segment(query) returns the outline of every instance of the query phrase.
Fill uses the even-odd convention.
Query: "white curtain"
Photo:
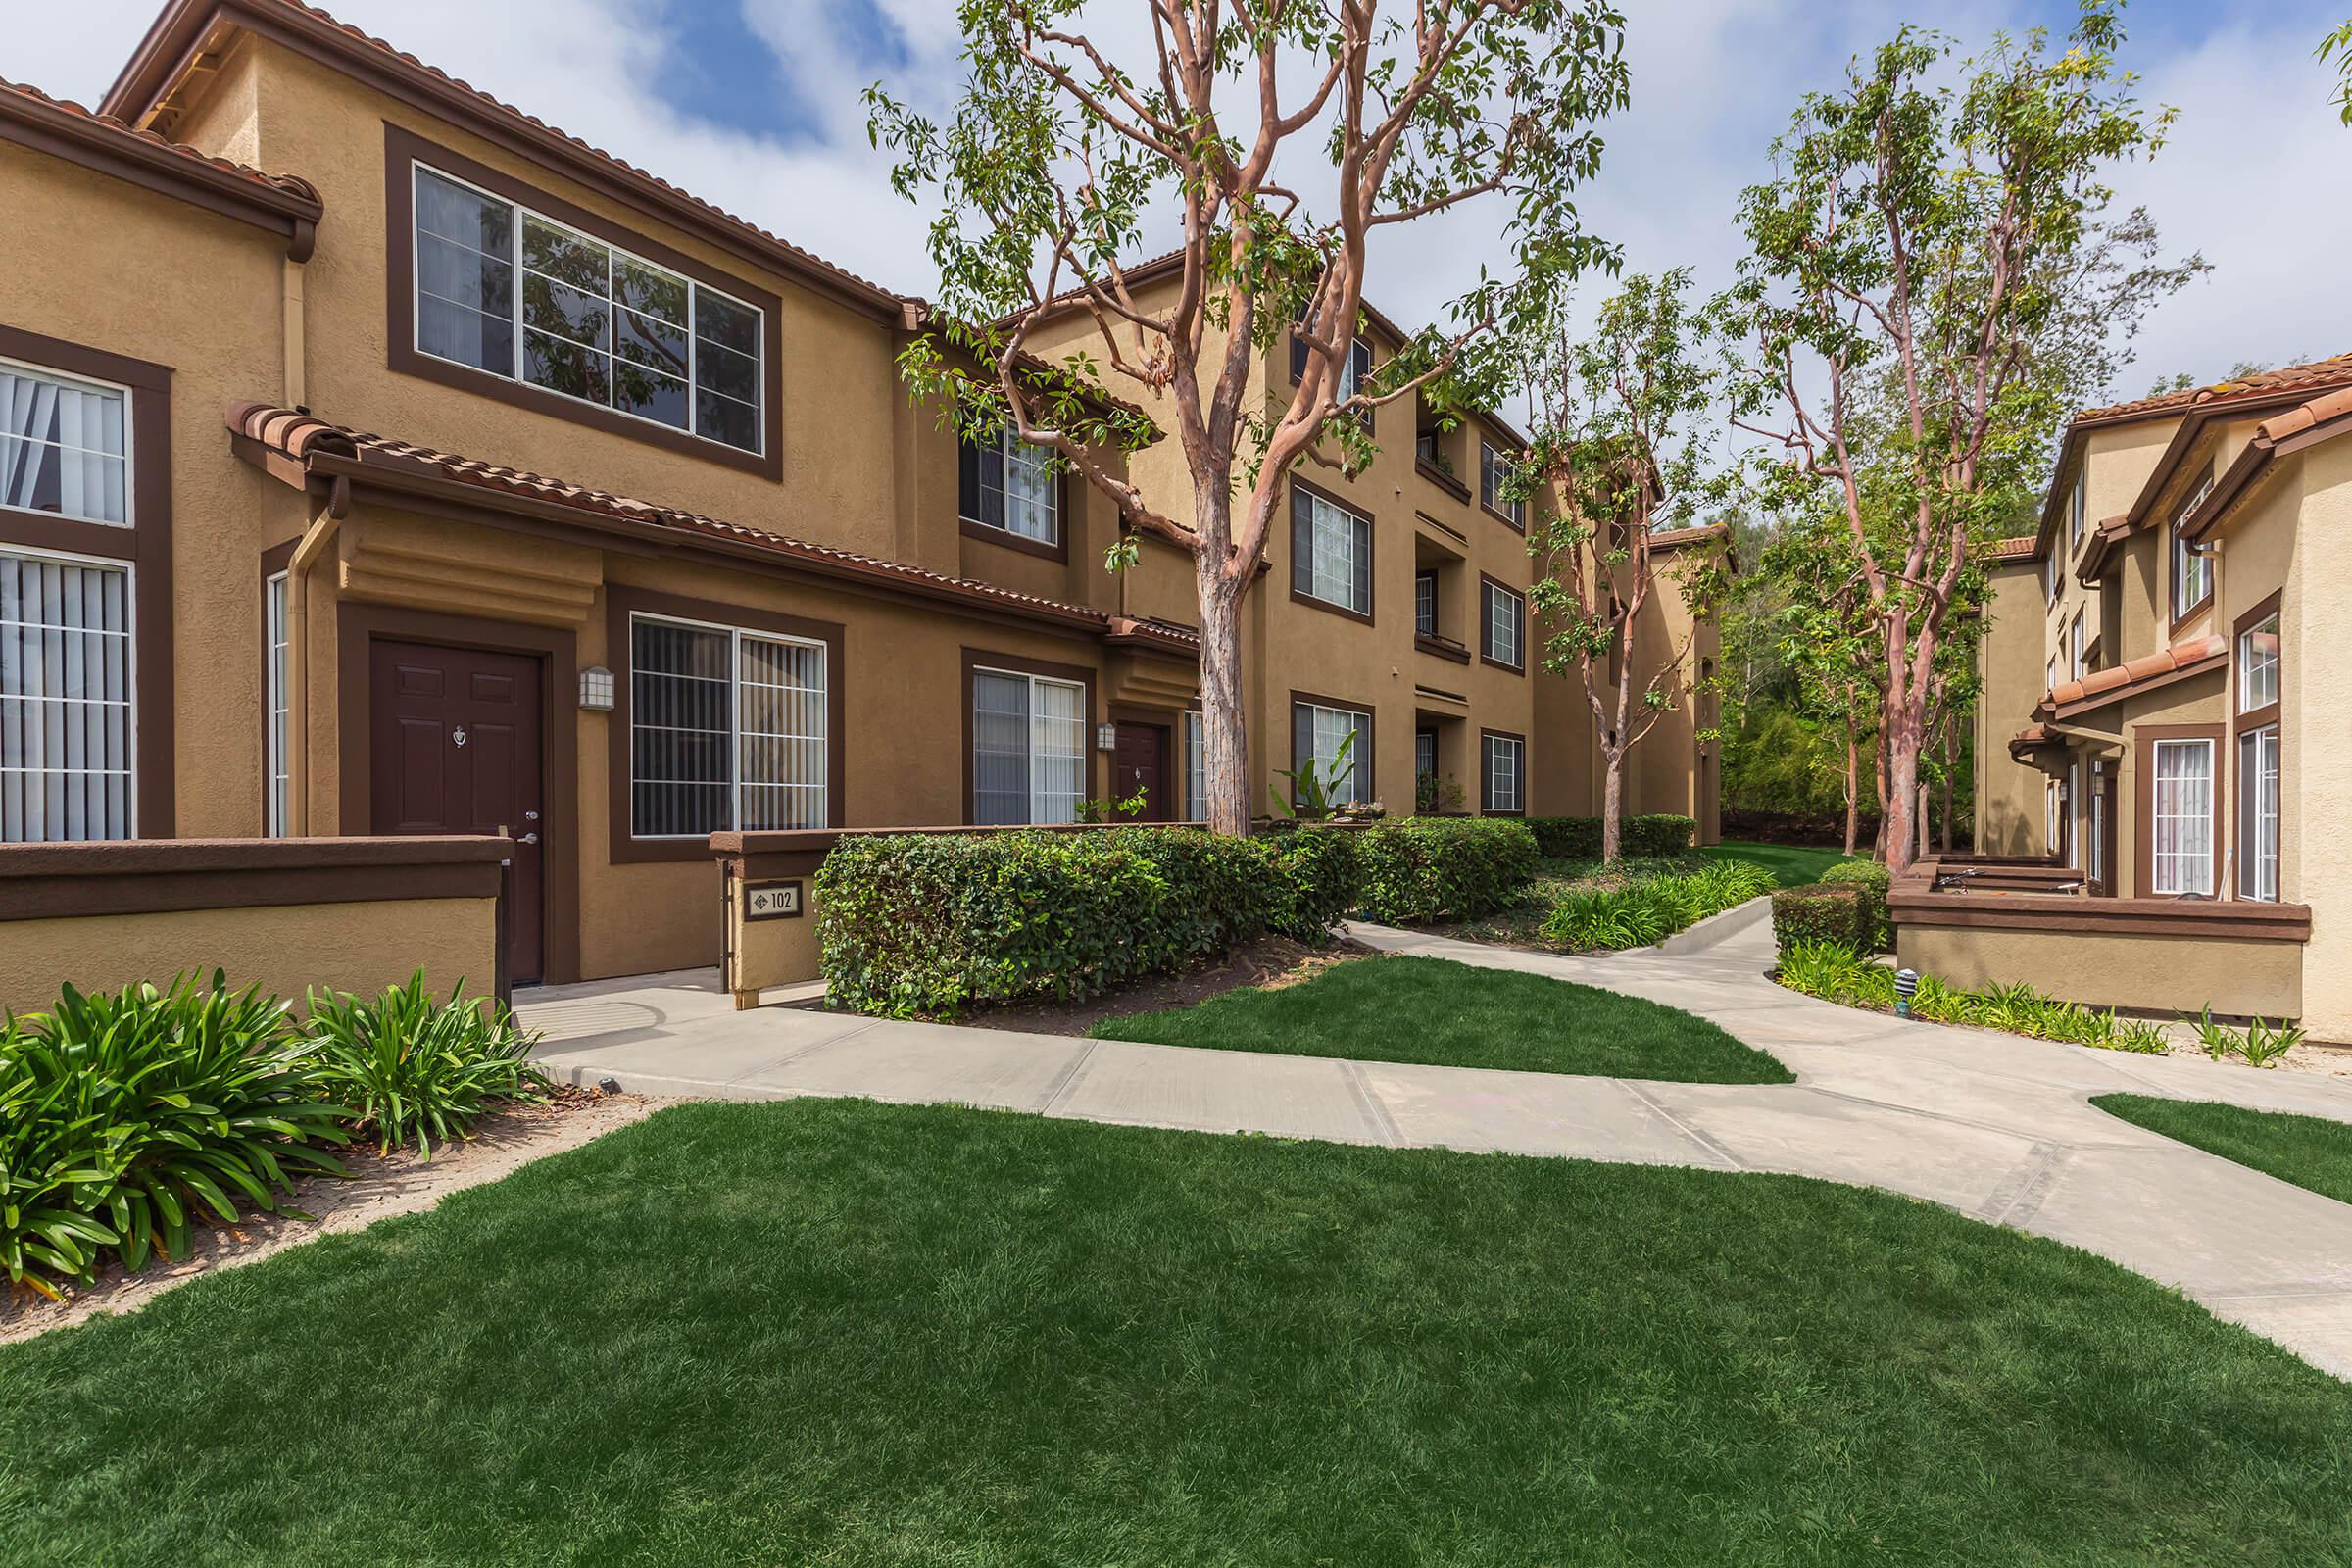
[[[1087,727],[1083,686],[1042,679],[1035,681],[1035,717],[1033,723],[1033,793],[1031,821],[1040,824],[1076,822],[1078,806],[1086,794]]]
[[[2168,741],[2154,742],[2153,818],[2153,892],[2160,894],[2213,894],[2213,743],[2205,740]]]
[[[1029,678],[990,671],[976,671],[973,676],[974,821],[982,825],[1011,825],[1028,822],[1031,806]]]

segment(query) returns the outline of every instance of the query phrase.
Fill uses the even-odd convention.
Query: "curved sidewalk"
[[[2340,1375],[2352,1378],[2352,1207],[2159,1137],[2090,1107],[2088,1097],[2120,1090],[2352,1119],[2352,1083],[2173,1058],[2151,1058],[1892,1019],[1797,997],[1765,979],[1772,946],[1761,904],[1721,918],[1659,951],[1587,958],[1528,953],[1368,925],[1350,931],[1374,948],[1554,976],[1656,1001],[1700,1015],[1780,1057],[1799,1078],[1794,1086],[1688,1084],[1213,1051],[882,1020],[782,1007],[735,1013],[709,972],[562,988],[520,1007],[525,1024],[546,1031],[541,1062],[561,1080],[588,1084],[610,1076],[635,1092],[731,1099],[846,1096],[997,1106],[1103,1122],[1799,1174],[1889,1189],[2082,1247],[2170,1285]]]

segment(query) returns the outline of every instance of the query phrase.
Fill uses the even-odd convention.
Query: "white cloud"
[[[887,156],[867,147],[859,93],[879,72],[834,0],[743,0],[748,28],[776,47],[796,117],[817,132],[787,141],[725,129],[723,103],[682,112],[651,90],[682,4],[731,4],[736,0],[336,0],[337,16],[884,285],[920,293],[932,287],[920,215],[886,188]],[[2147,203],[2174,251],[2202,248],[2217,271],[2155,313],[2124,393],[2162,373],[2220,374],[2238,359],[2277,360],[2352,348],[2341,259],[2352,250],[2352,204],[2343,199],[2352,136],[2326,108],[2327,76],[2309,55],[2329,21],[2319,0],[2284,7],[2154,15],[2126,59],[2148,77],[2148,97],[2182,109],[2173,143],[2154,163],[2122,170],[2116,182],[2128,201]],[[1765,149],[1804,90],[1836,84],[1847,56],[1882,39],[1895,19],[1872,0],[1676,0],[1630,7],[1635,106],[1610,125],[1602,176],[1578,196],[1588,225],[1625,245],[1629,265],[1648,271],[1688,263],[1707,288],[1728,280],[1737,254],[1732,206],[1740,187],[1765,172]],[[153,17],[154,0],[87,0],[12,19],[0,74],[94,102]],[[1426,319],[1500,256],[1501,212],[1492,205],[1389,232],[1375,258],[1372,297],[1399,319]],[[887,85],[936,107],[959,79],[949,0],[871,0],[903,57]],[[1938,23],[1974,43],[2027,0],[1978,0]],[[1107,35],[1141,45],[1140,9],[1130,0],[1096,0],[1093,10]]]

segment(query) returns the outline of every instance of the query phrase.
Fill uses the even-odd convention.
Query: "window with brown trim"
[[[986,438],[965,437],[959,441],[959,514],[963,523],[998,536],[997,542],[1064,560],[1063,481],[1049,450],[1026,443],[1007,427]]]
[[[1367,711],[1300,694],[1293,694],[1293,771],[1302,771],[1311,762],[1330,800],[1359,804],[1372,798],[1372,715]]]
[[[2171,600],[2173,620],[2177,625],[2202,611],[2211,601],[2213,590],[2213,568],[2210,542],[2193,542],[2184,536],[2183,525],[2214,487],[2214,478],[2210,468],[2201,482],[2185,496],[2174,514],[2170,530],[2171,550]]]
[[[1526,608],[1525,597],[1493,578],[1482,576],[1482,656],[1485,662],[1515,671],[1524,671],[1526,652]]]
[[[1514,528],[1524,532],[1526,525],[1526,503],[1524,498],[1507,494],[1515,464],[1513,455],[1504,449],[1481,437],[1481,502],[1485,509]]]
[[[1519,735],[1490,730],[1482,732],[1482,808],[1488,814],[1524,815],[1526,799],[1525,739]]]
[[[2234,628],[2232,688],[2236,758],[2234,785],[2236,891],[2240,899],[2275,903],[2280,898],[2280,759],[2282,724],[2283,652],[2280,638],[2281,595],[2274,593],[2239,617]]]
[[[1296,478],[1292,482],[1292,584],[1294,597],[1369,621],[1373,618],[1373,546],[1371,518]]]
[[[823,641],[743,630],[734,626],[638,612],[630,625],[631,831],[636,838],[707,838],[712,831],[811,829],[830,826],[829,648]]]

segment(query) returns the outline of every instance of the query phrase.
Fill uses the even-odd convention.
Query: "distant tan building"
[[[2338,760],[2341,699],[2329,655],[2342,603],[2339,534],[2352,515],[2351,355],[2080,415],[2068,431],[2037,537],[2007,542],[1997,550],[1979,730],[1979,852],[2041,858],[2095,902],[2061,910],[2049,936],[2078,957],[2096,1001],[2145,1004],[2302,1017],[2330,1038],[2352,1038],[2352,888],[2334,881],[2343,861],[2325,826],[2352,811],[2352,768]]]
[[[1118,510],[1015,444],[964,445],[907,397],[896,357],[929,321],[923,302],[867,281],[290,0],[172,0],[95,113],[0,84],[0,172],[13,265],[0,273],[0,841],[492,832],[518,836],[508,957],[515,980],[564,980],[710,964],[720,938],[708,838],[713,830],[1070,821],[1082,802],[1144,789],[1151,819],[1197,815],[1197,664],[1188,569],[1104,570]],[[1259,801],[1306,710],[1314,746],[1361,719],[1368,791],[1406,811],[1423,763],[1463,782],[1469,809],[1574,809],[1539,740],[1519,529],[1479,503],[1480,442],[1517,450],[1506,425],[1457,433],[1447,473],[1394,440],[1373,476],[1329,486],[1311,537],[1340,553],[1301,563],[1285,532],[1253,605],[1252,740]]]

